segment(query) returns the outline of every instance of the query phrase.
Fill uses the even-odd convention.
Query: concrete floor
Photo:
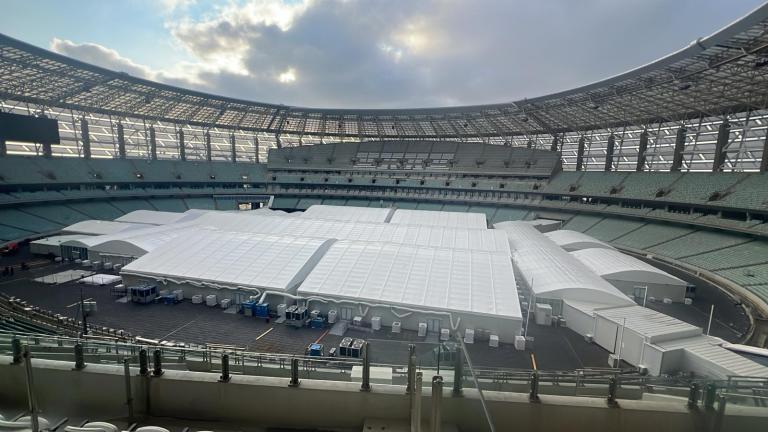
[[[318,340],[325,345],[327,350],[338,345],[342,337],[327,334],[326,329],[295,328],[239,314],[225,313],[221,308],[211,308],[186,301],[176,305],[120,303],[110,293],[109,287],[66,283],[58,285],[47,285],[31,280],[37,277],[77,267],[69,265],[54,264],[44,259],[29,256],[25,250],[19,255],[12,258],[14,264],[24,261],[32,266],[31,270],[22,272],[17,270],[13,278],[0,278],[0,292],[19,297],[35,305],[61,314],[79,319],[79,303],[81,288],[84,298],[96,300],[99,311],[89,318],[89,323],[125,330],[142,337],[195,344],[211,343],[238,346],[252,351],[303,354],[307,345]],[[467,347],[475,367],[497,367],[529,369],[535,366],[543,370],[570,370],[589,367],[607,367],[608,352],[595,344],[586,343],[582,337],[569,329],[539,326],[532,324],[529,333],[535,340],[532,349],[517,352],[511,344],[502,344],[497,348],[491,348],[483,340]],[[413,332],[405,331],[400,334],[393,334],[386,328],[374,333],[350,330],[346,336],[367,339],[371,344],[372,361],[376,363],[395,364],[407,364],[408,343],[415,343],[418,361],[422,366],[434,366],[436,362],[433,351],[438,345],[435,336],[420,338]],[[712,334],[736,342],[745,328],[746,317],[740,320],[735,307],[721,294],[724,299],[717,298],[714,291],[704,288],[697,293],[700,297],[693,307],[677,304],[648,303],[650,307],[701,327],[705,327],[708,315],[696,303],[704,303],[708,313],[708,301],[720,301]],[[0,261],[0,266],[9,265],[11,260],[4,258]]]

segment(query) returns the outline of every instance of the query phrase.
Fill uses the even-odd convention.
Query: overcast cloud
[[[278,0],[235,1],[199,11],[202,3],[188,0],[164,0],[155,12],[163,14],[168,35],[191,59],[155,69],[143,65],[141,59],[123,57],[117,50],[89,42],[52,39],[49,48],[60,53],[132,75],[223,95],[266,102],[319,107],[416,107],[503,102],[542,95],[595,81],[643,64],[684,46],[699,36],[706,36],[760,4],[758,0],[561,0],[539,1],[481,0],[300,0],[283,2]]]

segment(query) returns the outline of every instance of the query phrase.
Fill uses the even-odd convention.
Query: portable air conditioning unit
[[[426,337],[427,333],[427,323],[423,322],[420,322],[418,325],[418,336],[421,337]]]
[[[203,302],[203,296],[198,294],[192,296],[192,303],[195,304],[202,304]]]
[[[91,266],[94,270],[98,270],[102,268],[102,262],[100,261],[92,261]]]
[[[104,270],[111,270],[113,267],[113,263],[109,262],[105,262],[103,265]]]
[[[320,313],[320,311],[318,310],[312,310],[310,313],[310,319],[315,319],[319,317]]]
[[[357,327],[361,327],[362,325],[362,319],[364,319],[360,316],[355,316],[352,321],[352,325]]]
[[[588,333],[589,334],[584,335],[584,338],[587,343],[593,343],[594,339],[592,334]]]
[[[684,300],[684,304],[687,305],[692,305],[694,299],[686,297]]]
[[[373,316],[371,320],[371,328],[375,331],[377,331],[381,329],[381,317],[379,316]]]
[[[206,305],[210,307],[213,307],[217,305],[218,303],[216,295],[209,295],[205,297]]]
[[[231,303],[231,299],[222,299],[220,303],[220,307],[223,309],[225,309],[229,308]]]
[[[671,298],[663,298],[663,303],[666,304],[672,304],[672,302]]]
[[[392,324],[392,333],[401,333],[401,322],[397,321],[394,321]]]
[[[474,329],[468,328],[466,330],[465,328],[464,343],[467,344],[473,344],[474,342],[475,337],[475,333]]]
[[[516,350],[521,351],[525,350],[526,344],[526,340],[524,336],[516,336],[514,340],[514,346]]]
[[[179,289],[180,290],[174,290],[173,292],[174,297],[175,295],[176,300],[181,301],[184,299],[183,290]]]
[[[89,260],[82,260],[81,262],[82,266],[86,267],[90,267],[91,265],[91,261]]]
[[[646,366],[642,365],[638,365],[637,370],[638,368],[638,373],[641,375],[647,375],[648,373],[648,369]]]
[[[446,328],[442,328],[440,331],[440,340],[443,341],[448,341],[450,338],[450,330]]]
[[[122,264],[114,264],[113,266],[113,270],[116,272],[120,272],[123,266]]]
[[[497,348],[499,345],[499,339],[498,335],[491,334],[489,337],[489,347],[492,347]]]
[[[160,296],[164,297],[169,295],[169,290],[165,289],[167,290],[160,290],[158,294]]]
[[[337,321],[337,317],[338,313],[337,310],[329,310],[328,315],[328,320],[327,320],[329,324],[333,324]]]
[[[279,304],[277,307],[277,312],[278,318],[282,318],[285,319],[286,317],[287,304]]]

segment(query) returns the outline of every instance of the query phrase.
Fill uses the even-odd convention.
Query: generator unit
[[[309,313],[308,309],[304,306],[298,306],[294,305],[286,308],[286,324],[292,325],[298,327],[303,327],[307,321]]]
[[[139,285],[137,286],[130,287],[130,292],[131,302],[142,304],[153,303],[158,294],[157,287],[154,285]]]
[[[344,337],[341,342],[339,346],[338,352],[338,356],[342,357],[346,357],[357,358],[361,357],[363,348],[366,342],[361,339],[354,339],[350,337]]]

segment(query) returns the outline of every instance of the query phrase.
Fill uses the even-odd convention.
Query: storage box
[[[425,337],[427,334],[427,323],[424,322],[420,322],[418,325],[418,336],[421,337]]]
[[[231,299],[222,299],[220,303],[220,305],[222,309],[228,309],[231,303]]]
[[[377,331],[381,329],[381,317],[377,316],[373,316],[371,320],[371,326],[373,330]]]
[[[216,295],[209,295],[205,297],[206,305],[210,307],[213,307],[217,305],[218,303]]]
[[[446,328],[442,328],[440,331],[440,340],[443,341],[448,341],[450,338],[450,330]]]
[[[192,298],[192,303],[195,304],[202,304],[203,302],[203,296],[198,294],[199,295],[193,295]]]
[[[328,315],[328,323],[330,324],[334,324],[337,320],[337,316],[338,312],[335,310],[329,310]]]

